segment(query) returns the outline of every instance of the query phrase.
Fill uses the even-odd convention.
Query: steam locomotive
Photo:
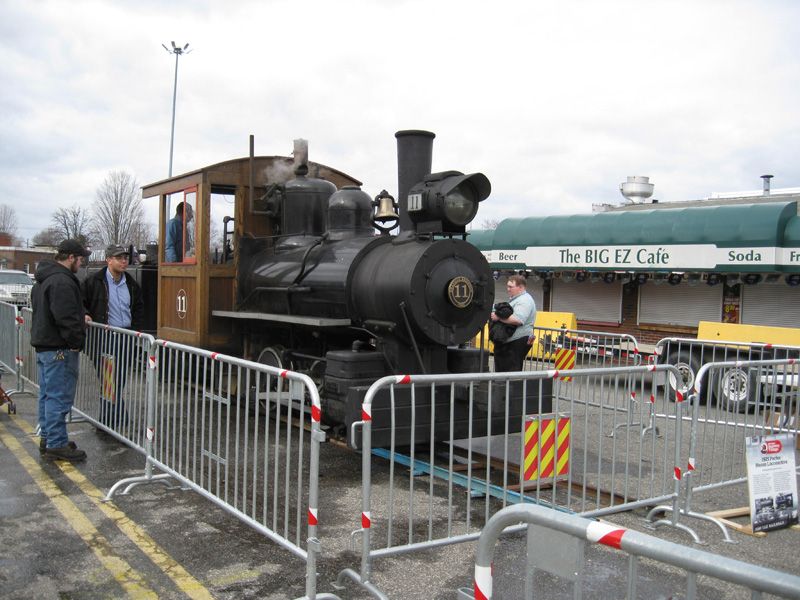
[[[486,358],[479,349],[465,347],[487,321],[494,299],[494,283],[489,265],[481,253],[467,241],[466,227],[476,216],[479,203],[488,197],[492,187],[484,174],[453,171],[431,173],[433,133],[422,131],[401,131],[396,134],[398,153],[398,203],[385,189],[374,200],[356,185],[335,186],[329,178],[311,176],[321,169],[308,161],[308,146],[296,141],[291,180],[264,182],[263,192],[251,198],[249,206],[258,207],[257,216],[238,211],[231,220],[237,221],[229,255],[235,268],[234,303],[230,310],[210,308],[212,319],[227,319],[234,329],[229,339],[243,339],[242,354],[259,362],[310,374],[320,386],[324,421],[349,433],[351,422],[361,419],[361,405],[368,386],[382,376],[393,374],[476,372],[486,369]],[[397,445],[431,438],[450,435],[450,385],[444,394],[435,389],[416,390],[414,401],[416,428],[411,432],[411,401],[407,391],[395,393],[395,437]],[[473,436],[486,429],[491,416],[474,405],[471,419],[466,400],[454,408],[455,436],[466,433],[471,421]],[[388,442],[390,430],[389,402],[379,397],[373,406],[373,442],[378,445]],[[183,277],[196,265],[160,265],[160,277]],[[158,335],[169,338],[170,315],[162,302]],[[251,235],[242,230],[245,223],[257,219],[266,235]],[[169,189],[163,182],[152,186],[165,198]],[[175,289],[179,285],[162,279],[159,289]],[[430,426],[431,404],[436,404],[434,427]],[[491,427],[498,431],[504,426],[500,419]]]

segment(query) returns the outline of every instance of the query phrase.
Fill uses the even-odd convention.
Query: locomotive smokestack
[[[397,198],[399,210],[399,231],[413,231],[414,226],[408,215],[407,208],[407,198],[409,190],[431,172],[432,164],[432,146],[435,133],[419,130],[403,130],[396,133],[398,157],[398,194]]]
[[[294,148],[293,152],[294,160],[294,172],[296,176],[305,176],[308,172],[308,141],[304,139],[296,139],[294,142]]]

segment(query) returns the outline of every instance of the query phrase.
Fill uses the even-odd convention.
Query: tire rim
[[[677,362],[674,366],[678,371],[681,377],[681,386],[677,386],[676,376],[672,373],[668,374],[671,389],[684,393],[694,385],[695,376],[694,372],[689,364],[685,362]]]
[[[732,407],[736,407],[747,400],[749,385],[748,375],[742,369],[732,369],[724,372],[721,382],[721,394],[726,404]]]

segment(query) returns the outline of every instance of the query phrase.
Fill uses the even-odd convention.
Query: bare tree
[[[84,244],[88,244],[91,235],[90,228],[91,219],[88,212],[85,208],[75,205],[69,208],[60,208],[56,210],[52,217],[53,229],[59,236],[59,242],[65,239],[78,239]]]
[[[6,233],[15,236],[17,229],[17,218],[15,210],[11,207],[3,203],[0,207],[0,232]]]
[[[484,219],[481,223],[481,228],[485,230],[493,230],[497,228],[502,220],[496,219]]]
[[[33,236],[32,241],[35,246],[49,246],[56,247],[64,238],[60,232],[56,228],[50,227],[39,232]]]
[[[144,213],[138,183],[132,175],[124,171],[111,171],[96,192],[96,199],[92,207],[93,217],[93,229],[96,239],[103,245],[119,244],[126,245],[132,243],[138,247],[144,247],[149,233],[149,227],[144,221]]]

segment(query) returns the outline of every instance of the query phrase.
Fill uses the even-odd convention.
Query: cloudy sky
[[[759,189],[761,173],[774,173],[773,187],[800,187],[800,2],[763,0],[576,1],[369,0],[307,1],[0,0],[0,202],[16,207],[20,238],[27,239],[48,226],[55,208],[92,204],[97,189],[110,170],[127,170],[143,185],[167,177],[175,59],[161,45],[190,43],[191,52],[180,59],[173,173],[248,155],[248,135],[254,134],[257,155],[289,155],[293,138],[308,138],[311,159],[338,168],[363,181],[366,192],[397,191],[395,130],[414,128],[435,131],[433,169],[486,173],[494,189],[475,222],[514,216],[590,212],[592,203],[621,202],[617,186],[628,175],[650,175],[661,201],[695,199],[720,191]]]

